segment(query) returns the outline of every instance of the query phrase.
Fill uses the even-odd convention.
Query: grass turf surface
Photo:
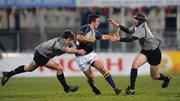
[[[122,92],[120,95],[115,95],[115,93],[105,80],[101,77],[96,77],[95,82],[97,86],[101,91],[102,95],[98,96],[95,95],[91,90],[86,81],[86,77],[70,77],[66,78],[68,84],[77,85],[79,86],[79,90],[77,92],[73,93],[64,93],[64,92],[61,86],[55,77],[49,78],[14,78],[10,79],[6,85],[4,87],[0,86],[0,101],[180,101],[180,76],[175,75],[177,76],[172,76],[172,79],[168,88],[164,89],[160,87],[162,82],[154,80],[153,80],[148,76],[138,76],[136,87],[136,94],[134,95],[129,96],[125,96],[125,90],[128,85],[129,81],[129,77],[119,76],[114,78],[116,85],[124,90]]]

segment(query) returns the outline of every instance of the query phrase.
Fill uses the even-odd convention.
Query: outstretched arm
[[[109,17],[108,22],[114,26],[114,27],[118,28],[119,27],[119,23],[116,21],[110,18]]]
[[[100,39],[105,40],[115,41],[119,40],[120,36],[119,35],[120,29],[118,28],[116,32],[108,35],[102,35],[102,38]]]
[[[129,34],[135,33],[133,32],[136,30],[132,29],[130,31],[130,29],[126,27],[121,25],[114,20],[110,18],[109,20],[108,18],[108,22],[114,26],[114,27],[119,28],[123,31]]]
[[[109,36],[111,41],[115,41],[126,42],[130,42],[140,39],[138,38],[133,36],[131,37],[126,38],[122,38],[119,33],[115,33],[111,35],[111,38],[109,34]]]
[[[80,55],[83,55],[87,52],[85,50],[81,49],[79,50],[75,48],[64,48],[63,51],[69,54],[73,54],[76,53]]]
[[[139,39],[136,37],[123,38],[120,37],[120,35],[114,34],[114,35],[112,39],[114,41],[127,42],[131,42]]]
[[[137,37],[132,37],[130,38],[120,38],[120,42],[130,42],[134,41],[138,39]]]

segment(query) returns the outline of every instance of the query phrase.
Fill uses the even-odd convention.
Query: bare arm
[[[118,28],[119,27],[119,23],[116,21],[110,18],[109,17],[108,22],[114,26],[114,27]]]
[[[127,33],[128,34],[133,34],[134,32],[134,30],[128,30],[130,29],[126,27],[121,25],[117,22],[114,20],[110,18],[109,20],[108,18],[108,22],[114,26],[114,27],[119,28],[123,31]]]
[[[100,39],[105,40],[110,40],[111,36],[112,35],[102,35],[102,38]]]
[[[119,40],[120,36],[119,38],[119,34],[120,28],[118,28],[116,32],[108,35],[102,35],[102,39],[101,37],[102,40],[107,40],[114,41]]]
[[[63,51],[69,54],[73,54],[76,53],[82,55],[83,55],[87,52],[85,50],[81,49],[79,50],[75,48],[64,48]]]
[[[77,40],[81,42],[84,42],[95,43],[95,39],[87,38],[83,35],[79,34],[77,34]]]

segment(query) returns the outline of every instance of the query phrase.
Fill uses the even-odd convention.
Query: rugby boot
[[[68,88],[64,88],[64,90],[67,94],[69,92],[73,92],[77,91],[79,87],[77,86],[68,86]]]
[[[125,96],[126,95],[134,95],[135,94],[135,90],[133,89],[129,86],[128,86],[126,90]]]
[[[9,79],[9,77],[7,75],[8,72],[2,72],[2,74],[1,85],[4,86],[7,82]]]
[[[114,89],[114,90],[117,95],[119,95],[121,93],[121,89],[117,88]]]
[[[101,93],[99,89],[97,88],[95,84],[90,81],[88,81],[88,83],[92,89],[93,91],[96,95],[100,95]]]
[[[162,84],[162,88],[164,88],[168,87],[169,83],[170,83],[171,77],[169,75],[165,81],[164,79],[164,82]]]

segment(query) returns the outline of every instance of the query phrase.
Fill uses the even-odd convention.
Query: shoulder
[[[148,24],[145,22],[144,25],[146,28],[149,28]]]
[[[89,27],[89,25],[87,24],[80,27],[81,30],[88,29]]]
[[[84,33],[89,32],[90,28],[91,27],[87,24],[82,26],[79,28],[78,34],[79,33]]]

